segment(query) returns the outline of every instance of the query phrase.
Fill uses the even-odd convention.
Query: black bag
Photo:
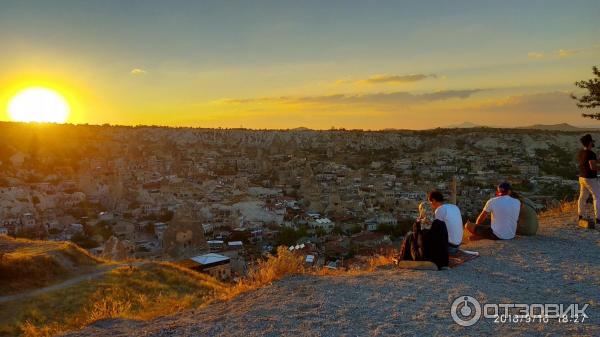
[[[448,265],[449,261],[448,250],[448,235],[445,223],[439,220],[434,220],[430,229],[421,229],[420,222],[415,222],[412,232],[408,232],[402,244],[400,252],[400,260],[426,261],[430,261],[436,264],[439,269]]]

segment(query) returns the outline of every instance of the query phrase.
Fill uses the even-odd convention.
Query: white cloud
[[[139,68],[135,68],[130,71],[130,73],[131,75],[138,76],[146,75],[148,72],[146,70]]]
[[[579,50],[572,50],[564,49],[560,49],[555,52],[560,58],[565,58],[570,57],[580,52]]]
[[[528,58],[533,59],[540,59],[544,57],[544,54],[540,52],[530,52],[527,54]]]

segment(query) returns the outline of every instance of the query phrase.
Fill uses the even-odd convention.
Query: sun
[[[26,122],[35,122],[64,123],[69,116],[70,108],[66,100],[57,92],[48,88],[38,87],[31,87],[18,92],[10,101],[8,105],[8,113],[13,121]]]

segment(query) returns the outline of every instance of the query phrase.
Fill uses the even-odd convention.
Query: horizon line
[[[575,127],[583,131],[600,129],[600,125],[596,126],[589,126],[575,125],[564,122],[553,124],[535,124],[523,126],[506,126],[480,125],[468,122],[453,125],[441,126],[424,129],[393,128],[375,129],[365,129],[338,127],[324,128],[312,128],[301,126],[286,128],[268,128],[234,127],[213,127],[191,126],[181,126],[148,124],[120,124],[104,123],[100,124],[96,123],[74,123],[68,122],[62,123],[44,122],[0,121],[0,124],[13,124],[47,126],[85,126],[100,127],[135,128],[156,128],[179,129],[216,130],[236,130],[259,131],[345,131],[350,132],[354,131],[369,132],[415,131],[448,130],[488,129],[527,129],[543,131],[575,132],[579,130],[550,130],[536,129],[535,127],[547,126],[547,127],[563,125],[569,127]],[[472,126],[464,127],[459,126],[466,123],[474,124]]]

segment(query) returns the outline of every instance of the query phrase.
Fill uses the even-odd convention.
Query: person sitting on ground
[[[517,199],[521,202],[519,217],[517,224],[516,234],[521,235],[527,236],[531,236],[536,235],[539,225],[535,204],[530,199],[526,198],[512,190],[510,196]]]
[[[497,190],[496,197],[488,200],[483,210],[477,219],[475,224],[469,223],[465,224],[465,229],[476,237],[494,240],[509,240],[515,237],[520,210],[521,202],[510,195],[512,189],[508,181],[498,185]],[[491,227],[483,224],[490,214],[491,216]]]
[[[449,262],[448,251],[448,235],[445,222],[435,219],[429,222],[425,214],[428,208],[420,204],[421,217],[413,224],[413,230],[406,234],[401,247],[399,256],[399,260],[418,261],[429,261],[434,263],[438,269],[448,266]]]
[[[434,210],[435,219],[443,221],[445,223],[448,235],[448,251],[450,255],[458,253],[463,236],[463,223],[460,210],[456,205],[444,202],[444,197],[442,193],[436,190],[432,190],[427,195],[428,200]]]

